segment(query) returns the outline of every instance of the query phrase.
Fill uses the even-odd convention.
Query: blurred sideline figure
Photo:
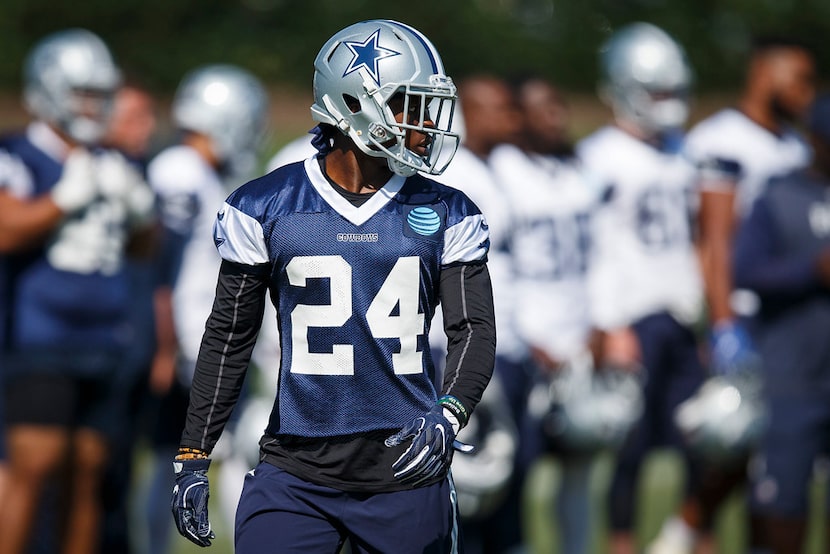
[[[64,553],[90,554],[97,551],[102,518],[100,498],[102,477],[109,453],[107,438],[120,430],[112,428],[113,382],[129,343],[129,282],[124,267],[126,245],[131,232],[147,225],[153,214],[153,195],[136,170],[116,151],[97,148],[104,135],[121,74],[105,44],[94,34],[78,28],[55,33],[39,41],[26,59],[24,71],[24,101],[34,120],[22,133],[5,137],[0,144],[0,247],[4,272],[0,308],[7,325],[2,352],[5,382],[11,478],[8,494],[0,506],[0,553],[25,553],[37,521],[39,541],[53,537],[52,546]],[[38,511],[45,494],[53,492],[46,510]]]
[[[615,382],[609,389],[596,382],[606,377],[605,372],[595,370],[587,281],[591,252],[591,218],[599,199],[598,189],[583,174],[567,136],[568,110],[558,91],[547,81],[532,77],[515,82],[514,89],[523,117],[523,132],[517,145],[501,145],[494,150],[490,160],[510,202],[512,226],[511,245],[516,327],[519,335],[532,354],[534,387],[525,391],[527,410],[521,414],[523,448],[530,461],[542,454],[555,454],[562,473],[555,501],[560,553],[583,554],[591,551],[594,507],[590,504],[592,463],[599,450],[619,444],[638,414],[639,381],[628,386]],[[606,414],[603,408],[611,402],[621,408]],[[633,392],[630,400],[622,395]]]
[[[687,451],[681,432],[674,423],[674,409],[696,391],[705,377],[692,327],[702,314],[703,290],[690,230],[690,192],[694,184],[694,169],[680,154],[682,132],[688,113],[688,98],[692,75],[682,48],[662,30],[648,23],[635,23],[618,30],[601,48],[601,96],[613,108],[614,124],[598,130],[577,144],[577,151],[590,175],[605,187],[594,227],[595,255],[589,278],[591,311],[594,323],[603,332],[602,349],[605,363],[619,367],[642,368],[644,385],[644,407],[642,415],[617,456],[609,494],[610,553],[617,554],[636,553],[635,520],[638,484],[644,459],[655,448],[669,447],[681,452],[686,469],[685,503],[693,500],[698,492],[698,467]]]
[[[748,460],[762,424],[763,405],[756,410],[753,389],[758,389],[760,359],[753,344],[751,329],[752,316],[758,307],[758,297],[751,291],[732,287],[733,237],[736,229],[770,178],[805,166],[810,160],[810,148],[793,126],[803,115],[815,93],[815,68],[813,56],[804,45],[782,38],[758,38],[752,49],[743,93],[736,107],[723,109],[699,123],[689,132],[684,151],[697,167],[700,205],[698,233],[699,251],[708,307],[709,342],[708,357],[712,378],[693,401],[679,415],[689,437],[693,435],[699,444],[692,446],[708,463],[706,494],[701,497],[702,505],[696,510],[688,510],[674,520],[678,531],[699,533],[712,527],[712,518],[726,497],[745,483]],[[730,426],[724,425],[724,411],[705,408],[707,394],[723,385],[745,387],[745,401],[736,410]],[[753,522],[750,528],[750,543],[763,531]],[[745,428],[725,430],[743,420]]]
[[[488,437],[487,428],[492,431],[515,428],[518,413],[523,412],[528,384],[524,361],[526,355],[512,324],[513,295],[514,287],[511,278],[511,261],[509,253],[510,232],[509,209],[503,184],[498,183],[489,161],[490,154],[497,145],[507,142],[515,142],[521,129],[521,117],[509,87],[503,80],[487,75],[473,75],[458,83],[462,143],[445,172],[436,179],[462,191],[477,204],[486,218],[490,234],[488,265],[492,281],[497,331],[496,364],[493,379],[501,391],[487,396],[506,398],[510,409],[485,412],[494,417],[510,417],[512,421],[487,422],[484,410],[480,417],[481,438]],[[519,466],[521,453],[518,448],[507,446],[510,465],[515,465],[512,477],[496,496],[504,499],[484,517],[462,517],[466,552],[505,552],[522,547],[521,492],[524,474]],[[457,458],[467,458],[466,463],[453,470],[456,483],[462,495],[468,484],[474,486],[477,476],[467,474],[482,460],[475,457],[489,455],[483,451],[471,455],[457,454]],[[446,348],[446,338],[442,336],[441,313],[437,311],[430,336],[430,345],[436,353]],[[434,355],[439,361],[443,355]],[[485,403],[496,401],[490,398]]]
[[[711,329],[711,361],[714,372],[721,374],[738,369],[754,360],[750,338],[739,316],[752,316],[758,300],[750,293],[733,290],[730,262],[734,230],[770,177],[803,167],[810,161],[809,147],[791,125],[802,117],[814,94],[816,74],[812,54],[802,45],[786,39],[757,39],[750,57],[744,92],[736,108],[726,108],[697,124],[688,134],[686,152],[700,169],[700,195],[699,240]]]
[[[739,228],[735,243],[734,270],[735,285],[755,292],[760,298],[760,309],[753,322],[754,336],[762,361],[763,388],[769,421],[750,475],[752,513],[757,520],[753,553],[784,554],[801,552],[805,543],[811,477],[817,460],[830,454],[830,297],[830,109],[830,96],[821,96],[812,108],[808,124],[813,156],[812,165],[772,179],[761,192]],[[828,503],[828,493],[825,489],[823,499]]]
[[[199,67],[182,78],[172,104],[172,119],[180,134],[179,142],[161,151],[151,162],[148,169],[149,182],[159,197],[163,229],[161,283],[155,294],[158,348],[150,379],[151,391],[160,398],[153,440],[154,474],[145,512],[149,523],[149,551],[158,554],[169,551],[169,531],[173,528],[169,508],[173,477],[170,471],[170,460],[175,454],[184,424],[191,383],[206,320],[211,310],[221,260],[213,240],[213,227],[216,216],[230,189],[253,176],[253,164],[266,126],[268,101],[266,91],[258,79],[244,69],[230,65],[217,64]],[[245,472],[245,468],[234,478],[221,479],[224,494],[235,509]]]
[[[115,382],[113,419],[117,418],[119,432],[112,444],[111,458],[106,471],[103,492],[103,504],[105,515],[101,551],[127,554],[132,551],[129,507],[132,490],[133,465],[136,446],[144,429],[144,411],[147,405],[148,379],[155,349],[153,304],[152,298],[156,277],[156,261],[158,234],[157,222],[149,232],[137,236],[131,241],[127,265],[130,284],[130,312],[132,333],[128,350]],[[156,102],[149,90],[136,83],[124,82],[115,95],[112,113],[104,143],[122,153],[145,177],[151,146],[157,127]]]

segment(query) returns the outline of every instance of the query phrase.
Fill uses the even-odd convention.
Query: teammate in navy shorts
[[[457,92],[432,44],[417,30],[390,20],[360,22],[339,31],[324,45],[315,61],[313,118],[320,123],[314,140],[320,154],[303,162],[289,164],[244,185],[230,195],[218,214],[213,238],[223,259],[214,303],[197,360],[187,420],[176,460],[172,510],[180,534],[205,547],[213,537],[207,513],[209,456],[235,404],[269,295],[276,308],[281,340],[281,362],[273,412],[260,442],[261,462],[246,478],[236,517],[235,550],[239,554],[271,552],[336,552],[347,540],[354,552],[456,552],[460,550],[454,489],[448,472],[457,434],[477,404],[493,372],[495,340],[492,294],[486,263],[489,240],[487,225],[478,208],[461,192],[418,174],[438,175],[450,161],[459,141],[451,128]],[[442,388],[436,390],[434,365],[427,340],[433,313],[440,300],[449,344]]]
[[[769,424],[750,471],[752,512],[758,519],[756,540],[770,553],[781,554],[802,551],[806,534],[809,484],[817,457],[830,453],[830,342],[830,202],[830,97],[824,95],[815,102],[809,122],[811,144],[814,156],[811,167],[771,180],[739,230],[735,247],[735,283],[757,293],[762,301],[755,321],[757,346],[761,355]]]
[[[52,34],[38,43],[27,58],[24,77],[26,106],[35,120],[23,131],[0,139],[0,282],[0,319],[4,319],[0,348],[6,388],[6,410],[11,479],[9,490],[0,507],[0,552],[20,552],[26,550],[30,535],[57,540],[58,531],[37,513],[46,491],[64,490],[55,480],[69,475],[68,497],[61,502],[63,531],[57,549],[66,552],[93,552],[97,550],[101,516],[100,485],[107,458],[115,373],[123,364],[131,332],[128,314],[130,306],[129,283],[125,265],[126,244],[134,231],[146,228],[153,213],[153,194],[136,170],[119,152],[100,148],[121,74],[104,42],[88,30],[72,29]]]

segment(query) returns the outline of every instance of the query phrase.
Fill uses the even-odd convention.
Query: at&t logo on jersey
[[[406,220],[409,227],[416,234],[422,236],[431,236],[438,232],[441,227],[442,219],[436,211],[430,207],[422,207],[413,208],[408,214]]]

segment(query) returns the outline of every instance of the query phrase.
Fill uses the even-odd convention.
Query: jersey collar
[[[405,177],[395,174],[367,201],[359,207],[355,206],[333,189],[331,185],[323,174],[316,156],[314,156],[305,160],[304,165],[305,170],[313,187],[332,208],[343,217],[355,225],[361,225],[367,221],[389,202],[401,189],[406,181]]]

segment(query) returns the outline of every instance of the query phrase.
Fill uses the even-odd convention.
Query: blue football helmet
[[[115,94],[121,82],[121,72],[116,65],[106,44],[96,35],[85,29],[69,29],[49,35],[36,44],[24,62],[24,104],[33,115],[65,132],[69,137],[83,144],[93,144],[99,142],[106,132]]]
[[[310,111],[315,120],[335,127],[351,138],[362,151],[370,156],[386,158],[391,170],[400,175],[408,176],[420,171],[430,174],[440,174],[450,162],[459,144],[458,134],[452,130],[457,95],[455,85],[445,72],[440,56],[430,41],[418,31],[404,24],[389,20],[372,20],[354,24],[338,32],[324,44],[314,62],[314,103]],[[412,129],[430,137],[426,155],[420,155],[406,148],[406,135]],[[410,115],[401,123],[397,122],[389,101],[403,99],[403,112]]]

